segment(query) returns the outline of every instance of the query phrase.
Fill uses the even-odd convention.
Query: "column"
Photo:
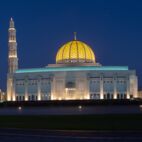
[[[130,97],[130,84],[129,75],[127,78],[127,99],[131,98]]]
[[[138,98],[138,80],[137,76],[134,76],[134,81],[135,79],[134,84],[134,93],[133,94],[134,98]]]
[[[100,78],[100,99],[104,99],[104,91],[103,86],[104,80],[103,79],[103,75],[101,75]]]
[[[28,101],[28,80],[26,78],[24,83],[25,89],[25,101]]]
[[[15,83],[17,82],[13,79],[12,83],[13,81],[12,85],[13,84],[11,89],[12,91],[12,101],[16,101],[15,86],[17,85]]]
[[[113,78],[113,85],[114,91],[113,96],[114,94],[113,98],[116,99],[117,99],[117,77],[115,75]]]
[[[41,99],[41,77],[39,77],[38,79],[38,83],[37,86],[38,84],[37,88],[38,86],[37,92],[38,90],[37,96],[38,94],[37,98],[39,102]]]
[[[51,83],[51,100],[54,100],[55,98],[56,87],[56,83],[55,78],[52,78]]]
[[[12,79],[8,74],[7,85],[7,101],[12,101],[12,84],[13,86],[12,82]]]

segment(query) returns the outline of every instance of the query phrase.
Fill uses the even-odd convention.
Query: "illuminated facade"
[[[46,67],[42,68],[22,69],[18,69],[17,49],[16,36],[16,31],[13,25],[11,28],[11,23],[15,24],[12,19],[10,23],[9,36],[9,69],[7,81],[7,101],[26,101],[49,100],[71,100],[100,99],[122,99],[137,98],[137,91],[138,85],[137,78],[135,70],[129,70],[127,66],[103,66],[97,62],[93,51],[90,46],[83,42],[76,39],[76,34],[74,40],[67,43],[62,46],[58,51],[56,57],[56,64],[50,64]]]

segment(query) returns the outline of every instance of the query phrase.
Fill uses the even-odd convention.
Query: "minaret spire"
[[[10,28],[14,28],[15,27],[14,24],[13,18],[11,16],[10,23]]]
[[[18,63],[17,52],[17,48],[16,33],[16,29],[15,28],[13,19],[11,17],[9,27],[9,41],[8,39],[9,52],[8,56],[9,62],[9,73],[14,73],[16,69],[17,71],[18,68]]]

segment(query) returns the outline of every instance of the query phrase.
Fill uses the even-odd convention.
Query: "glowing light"
[[[82,109],[82,106],[78,106],[79,109]]]
[[[130,99],[130,95],[127,95],[127,99]]]
[[[76,88],[65,88],[66,91],[72,91],[76,90]]]
[[[16,40],[9,40],[9,42],[16,42]]]
[[[15,28],[9,28],[9,30],[15,30]]]
[[[17,58],[17,56],[15,55],[9,55],[9,58]]]
[[[22,107],[20,106],[19,105],[18,110],[22,110]]]
[[[25,98],[25,101],[28,101],[28,96],[26,94]]]
[[[39,94],[38,99],[39,102],[41,100],[41,96]]]
[[[117,99],[117,95],[115,93],[114,95],[114,99]]]
[[[51,93],[51,100],[54,100],[53,93]]]
[[[85,99],[90,99],[90,95],[88,93],[85,97]]]
[[[100,97],[100,99],[104,99],[102,94]]]
[[[63,99],[61,98],[57,99],[61,101]]]
[[[7,95],[7,101],[11,101],[11,99],[9,95]]]
[[[16,101],[15,95],[14,97],[13,95],[12,101]]]

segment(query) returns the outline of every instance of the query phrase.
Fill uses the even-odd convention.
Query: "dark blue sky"
[[[97,62],[99,62],[103,65],[128,65],[130,69],[136,69],[139,80],[139,86],[142,86],[142,61],[141,57],[142,53],[142,0],[11,0],[1,0],[0,3],[0,88],[5,90],[6,86],[7,60],[8,48],[7,44],[8,36],[8,32],[9,20],[12,16],[16,24],[17,34],[18,50],[19,64],[20,68],[26,68],[43,67],[50,63],[55,63],[55,59],[56,53],[59,47],[63,44],[73,39],[73,32],[76,31],[78,39],[84,41],[90,45],[95,52]]]

